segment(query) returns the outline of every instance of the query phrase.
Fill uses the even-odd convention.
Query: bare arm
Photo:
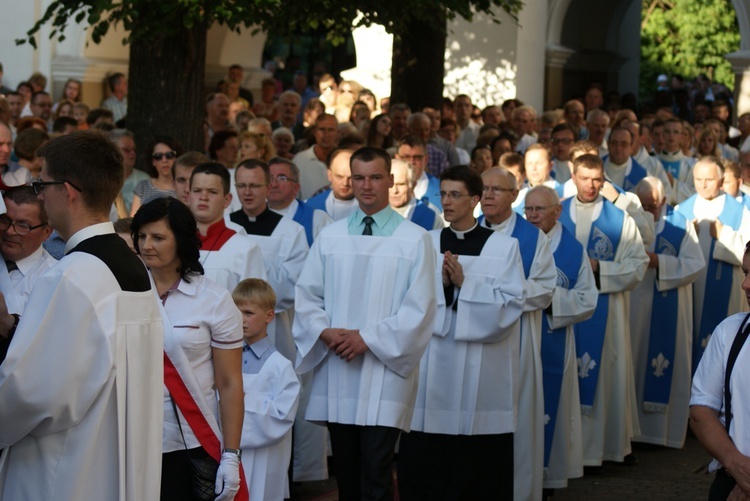
[[[690,407],[690,423],[692,429],[705,449],[724,466],[729,474],[734,478],[745,493],[750,493],[750,457],[744,456],[736,447],[727,433],[726,429],[719,419],[719,412],[709,407],[695,405]]]
[[[212,348],[215,385],[219,394],[220,416],[224,448],[239,449],[244,412],[244,394],[241,368],[242,362],[242,349],[238,348],[229,350]]]

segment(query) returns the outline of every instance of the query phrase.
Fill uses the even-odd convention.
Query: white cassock
[[[115,233],[111,222],[90,226],[74,234],[68,241],[67,250],[79,247],[38,279],[0,372],[0,447],[6,448],[0,460],[0,499],[11,500],[105,500],[136,501],[159,498],[161,466],[163,351],[163,323],[156,296],[150,286],[146,269]],[[100,248],[107,263],[91,252],[91,245]],[[114,275],[112,264],[122,267]],[[124,292],[118,279],[127,284]]]
[[[656,241],[647,247],[650,252],[657,252],[659,265],[658,270],[648,268],[643,280],[631,293],[630,324],[640,430],[640,435],[634,437],[634,441],[678,448],[683,447],[688,421],[692,363],[693,301],[692,284],[705,266],[702,252],[693,225],[678,214],[672,214],[667,218],[668,205],[664,204],[656,229],[657,233]],[[660,405],[658,410],[653,407],[651,395],[645,398],[644,393],[648,372],[658,378],[664,378],[669,371],[671,379],[668,394],[668,405]],[[671,339],[670,348],[674,346],[674,354],[660,360],[649,353],[649,346],[652,330],[656,331],[653,335]],[[654,303],[655,286],[660,295],[656,301],[661,301],[669,294],[674,295],[676,309],[671,310],[662,302]],[[665,329],[651,321],[657,307],[670,327]],[[676,246],[673,241],[680,239]]]
[[[674,154],[663,152],[657,156],[663,166],[665,171],[671,174],[673,178],[673,182],[671,184],[672,194],[671,201],[669,198],[667,202],[673,205],[681,203],[696,193],[692,172],[696,159],[686,157],[681,151]]]
[[[574,331],[575,324],[591,317],[597,304],[598,292],[588,256],[582,246],[578,249],[582,254],[575,286],[569,289],[559,282],[553,295],[551,306],[552,315],[546,315],[550,330],[566,328],[562,378],[559,401],[548,465],[545,469],[543,487],[547,489],[567,488],[568,478],[578,478],[583,476],[583,458],[580,402]],[[564,230],[558,221],[547,235],[553,255],[572,251],[565,247],[560,247]],[[576,238],[568,233],[569,238]]]
[[[451,435],[480,435],[514,433],[516,425],[516,412],[515,403],[519,381],[517,354],[519,349],[520,319],[523,309],[525,286],[517,240],[493,233],[485,243],[479,256],[459,255],[459,261],[463,267],[464,281],[456,298],[457,306],[455,310],[446,303],[442,285],[442,257],[440,235],[452,229],[430,231],[438,265],[433,273],[436,286],[441,292],[437,298],[438,310],[435,316],[434,331],[428,347],[422,358],[419,370],[419,386],[411,429],[420,432]]]
[[[630,337],[628,300],[629,292],[643,279],[648,261],[640,235],[632,218],[624,214],[619,242],[612,260],[599,260],[599,294],[608,296],[608,306],[601,358],[598,362],[599,372],[594,400],[589,413],[582,415],[582,423],[585,466],[599,466],[604,460],[621,462],[631,451],[630,440],[632,436],[639,434],[636,407]],[[567,217],[572,221],[577,240],[592,254],[588,246],[592,225],[602,214],[603,204],[608,203],[600,195],[595,202],[585,204],[574,198],[564,205],[562,220]],[[579,367],[589,365],[578,356]],[[580,370],[579,377],[588,373],[584,370]]]
[[[498,225],[493,226],[494,230],[504,235],[517,238],[524,266],[524,272],[529,271],[526,280],[526,295],[521,323],[520,362],[518,415],[523,417],[519,421],[514,437],[514,498],[519,499],[541,499],[542,491],[544,448],[544,403],[542,366],[540,357],[542,310],[550,305],[555,288],[557,275],[548,240],[544,233],[513,212],[510,217]],[[527,232],[521,234],[519,225],[526,225]]]
[[[291,362],[278,352],[273,352],[257,374],[243,374],[244,398],[245,409],[241,440],[242,464],[248,484],[250,500],[281,501],[290,496],[288,481],[288,469],[291,457],[292,429],[299,402],[300,384]]]
[[[296,368],[299,374],[314,370],[312,392],[306,414],[307,420],[369,426],[387,426],[409,431],[417,387],[419,361],[431,337],[436,307],[434,277],[435,255],[429,234],[409,221],[401,221],[390,237],[348,235],[348,220],[344,219],[327,226],[315,240],[297,284],[293,335],[298,348]],[[321,332],[328,327],[358,329],[369,350],[349,362],[343,361],[319,339]]]
[[[267,275],[260,247],[244,235],[236,233],[217,250],[200,250],[200,261],[204,268],[204,276],[225,288],[231,293],[239,282],[247,278],[256,278],[267,280]]]
[[[722,319],[737,312],[748,311],[748,305],[743,295],[738,293],[744,276],[741,267],[746,243],[750,240],[750,212],[733,198],[723,193],[710,201],[696,195],[677,206],[676,210],[681,213],[689,220],[698,220],[697,234],[706,265],[693,285],[694,316],[693,321],[693,368],[697,365],[712,331]],[[711,238],[709,225],[718,218],[724,225],[718,239]],[[733,218],[737,229],[730,227]],[[707,294],[707,288],[710,286],[716,286]],[[735,217],[727,217],[734,213]]]

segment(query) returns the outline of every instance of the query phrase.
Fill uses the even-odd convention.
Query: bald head
[[[551,231],[560,216],[562,209],[559,198],[555,190],[549,187],[541,185],[533,188],[527,193],[525,200],[525,213],[527,220],[545,233]]]

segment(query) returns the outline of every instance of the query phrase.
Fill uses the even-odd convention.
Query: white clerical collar
[[[477,228],[478,222],[479,221],[475,220],[475,224],[469,229],[464,231],[455,230],[452,226],[449,226],[450,230],[454,233],[459,240],[464,240],[466,234]]]
[[[105,222],[99,223],[83,228],[70,237],[65,246],[65,253],[69,252],[84,240],[101,235],[115,233],[113,223],[109,221]]]

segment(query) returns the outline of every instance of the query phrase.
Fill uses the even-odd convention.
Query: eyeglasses
[[[153,153],[152,155],[152,159],[158,161],[160,161],[165,158],[169,160],[175,159],[177,155],[175,151],[168,151],[170,152],[158,153]]]
[[[6,217],[0,217],[0,231],[6,231],[12,226],[17,234],[20,236],[24,236],[29,234],[33,230],[41,227],[46,226],[47,223],[43,223],[36,225],[31,226],[26,223],[22,223],[16,222]]]
[[[297,183],[298,181],[294,179],[290,178],[285,175],[278,175],[280,176],[272,177],[270,179],[270,184],[273,184],[277,182],[281,183],[288,182]]]
[[[454,201],[458,200],[463,197],[468,196],[472,196],[468,194],[465,194],[455,191],[448,192],[440,191],[440,195],[441,199],[448,198],[449,198]]]
[[[524,211],[528,213],[533,212],[541,212],[549,208],[555,207],[559,204],[552,204],[554,205],[544,206],[526,206],[524,207]]]
[[[81,188],[69,181],[65,180],[61,181],[52,181],[46,182],[40,181],[32,182],[31,185],[34,192],[37,195],[41,194],[45,189],[48,186],[68,184],[79,192],[83,192]]]
[[[407,162],[420,161],[424,159],[426,155],[398,155],[398,158]]]
[[[252,190],[260,189],[261,188],[267,186],[266,184],[244,183],[239,183],[235,184],[235,186],[238,191],[243,191],[248,188]]]
[[[496,196],[500,196],[503,192],[508,192],[508,193],[516,191],[514,190],[516,189],[506,188],[496,187],[484,186],[482,192],[483,190],[483,194],[487,194],[489,192]]]

